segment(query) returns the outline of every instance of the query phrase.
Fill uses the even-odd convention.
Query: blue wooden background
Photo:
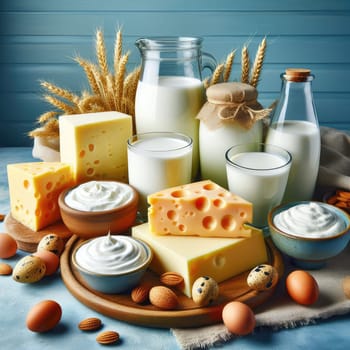
[[[265,107],[278,97],[280,88],[280,73],[287,67],[295,66],[310,67],[316,77],[313,87],[320,124],[350,130],[350,0],[292,0],[288,1],[270,0],[247,0],[243,1],[225,0],[180,0],[176,1],[150,0],[0,0],[0,146],[21,146],[33,144],[26,134],[35,127],[35,120],[41,113],[53,109],[43,101],[39,80],[47,80],[74,91],[81,91],[87,84],[83,71],[72,59],[76,54],[94,60],[94,37],[96,28],[101,28],[104,32],[109,54],[112,58],[114,35],[118,28],[122,27],[125,50],[131,50],[130,69],[140,63],[139,55],[134,43],[139,36],[172,35],[203,36],[204,40],[204,50],[213,54],[221,62],[232,49],[237,48],[239,53],[235,62],[232,77],[239,77],[241,48],[247,44],[252,57],[263,37],[267,35],[268,47],[261,82],[259,86],[260,100]]]

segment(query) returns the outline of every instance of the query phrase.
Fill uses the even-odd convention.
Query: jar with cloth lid
[[[257,101],[258,93],[255,87],[245,83],[235,82],[228,82],[212,85],[206,90],[207,100],[197,116],[200,121],[199,134],[200,163],[201,179],[210,179],[225,188],[227,188],[225,152],[232,146],[244,143],[262,142],[263,134],[263,128],[262,119],[269,115],[271,109],[264,109],[261,104]]]

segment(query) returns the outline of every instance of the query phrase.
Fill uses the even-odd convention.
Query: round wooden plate
[[[84,282],[78,272],[74,270],[71,261],[71,254],[75,246],[80,240],[77,236],[73,236],[68,242],[64,251],[61,257],[61,276],[67,288],[76,298],[87,306],[104,315],[124,321],[135,324],[152,327],[171,328],[175,327],[180,328],[197,327],[222,322],[222,309],[227,302],[234,300],[241,301],[247,304],[253,308],[265,302],[272,296],[274,289],[261,292],[257,292],[249,288],[246,282],[248,271],[221,283],[220,284],[220,294],[215,303],[208,307],[199,307],[189,298],[180,292],[176,292],[179,298],[179,309],[168,311],[161,310],[149,304],[141,305],[134,303],[131,299],[130,294],[116,294],[110,295],[97,292],[89,288]],[[272,242],[268,239],[266,242],[268,251],[269,263],[276,268],[281,277],[284,269],[282,257],[274,246]],[[153,285],[160,285],[159,276],[148,270],[143,278]]]
[[[4,222],[4,226],[7,233],[13,237],[17,242],[18,248],[24,251],[31,253],[37,251],[37,246],[40,241],[45,235],[54,233],[60,236],[66,241],[71,237],[73,237],[71,233],[61,221],[46,227],[40,231],[36,232],[23,225],[13,218],[11,214],[8,214],[5,218]]]

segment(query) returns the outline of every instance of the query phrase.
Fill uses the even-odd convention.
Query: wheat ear
[[[92,95],[94,96],[89,95],[91,96],[86,96],[82,99],[81,99],[79,103],[79,107],[82,113],[84,113],[99,112],[104,111],[104,105],[102,101],[100,96]]]
[[[45,100],[52,105],[61,110],[65,113],[68,114],[75,114],[76,111],[77,113],[77,109],[62,101],[50,95],[45,95],[43,96],[44,100]]]
[[[51,119],[46,122],[45,125],[39,128],[32,130],[27,134],[31,137],[35,137],[39,136],[44,137],[50,136],[51,137],[58,137],[59,133],[59,124],[57,119]]]
[[[114,72],[116,76],[119,67],[119,63],[121,59],[122,55],[122,34],[120,30],[118,30],[116,34],[116,36],[114,48]]]
[[[217,66],[214,71],[211,79],[210,84],[211,85],[217,84],[220,80],[223,72],[224,70],[224,65],[223,63],[218,65]]]
[[[51,119],[55,118],[58,114],[58,112],[54,111],[49,111],[40,115],[37,119],[38,123],[42,124],[45,123]]]
[[[107,78],[106,78],[109,72],[107,60],[107,56],[105,43],[103,34],[101,30],[97,30],[96,35],[96,53],[98,64],[100,74],[99,75],[100,82],[102,85],[104,91],[107,91]]]
[[[54,84],[46,81],[42,81],[41,80],[40,85],[51,93],[56,95],[66,100],[75,105],[76,105],[79,98],[78,96],[71,92],[66,89],[61,88]]]
[[[96,35],[96,53],[99,66],[101,73],[105,76],[109,75],[108,74],[108,67],[106,50],[104,38],[103,34],[101,30],[97,30]]]
[[[225,65],[223,75],[223,81],[228,83],[232,69],[234,59],[236,50],[233,50],[227,57],[225,63]]]
[[[266,49],[267,44],[266,43],[266,38],[264,38],[260,44],[257,52],[253,66],[251,75],[250,84],[251,85],[256,88],[259,82],[259,78],[262,70]]]
[[[129,73],[125,79],[124,85],[122,105],[122,111],[131,115],[134,116],[135,112],[135,99],[137,87],[140,76],[141,71],[141,67],[137,67],[130,73]]]
[[[111,107],[111,110],[115,110],[118,111],[118,103],[117,98],[115,94],[115,90],[114,75],[113,77],[112,73],[109,73],[106,78],[107,86],[107,95],[108,101]]]
[[[242,50],[241,67],[241,82],[244,83],[248,83],[249,81],[249,77],[250,63],[248,50],[246,46],[244,46]]]
[[[124,82],[125,75],[127,63],[129,58],[130,53],[127,53],[121,57],[117,71],[115,74],[115,90],[116,104],[118,109],[121,109],[123,96]]]
[[[82,67],[85,73],[89,83],[91,89],[95,94],[99,94],[99,89],[92,67],[94,66],[93,63],[79,57],[76,57],[74,60]]]

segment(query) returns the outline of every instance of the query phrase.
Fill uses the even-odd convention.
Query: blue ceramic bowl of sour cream
[[[337,255],[343,251],[347,245],[350,239],[350,217],[343,211],[334,206],[322,202],[312,201],[302,201],[289,203],[275,207],[270,212],[268,216],[268,222],[271,238],[277,248],[291,258],[292,263],[300,267],[308,269],[318,269],[324,266],[327,260]]]
[[[107,235],[83,241],[74,248],[71,256],[73,268],[78,272],[85,283],[88,287],[96,291],[108,294],[116,294],[128,292],[140,282],[153,258],[153,254],[151,248],[144,242],[129,236],[121,235],[111,235]]]

